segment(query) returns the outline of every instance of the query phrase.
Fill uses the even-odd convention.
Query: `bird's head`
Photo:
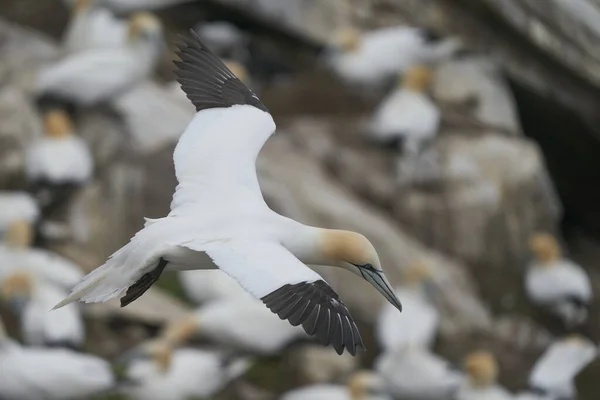
[[[23,271],[17,271],[12,273],[11,273],[5,277],[0,285],[0,294],[15,313],[20,313],[23,308],[31,298],[34,283],[33,278],[30,273]]]
[[[498,366],[496,358],[488,351],[479,350],[468,354],[464,362],[464,367],[468,376],[470,384],[474,387],[486,387],[491,385],[496,381],[498,374]]]
[[[402,87],[413,91],[420,92],[425,92],[429,86],[431,82],[432,78],[432,72],[430,67],[426,65],[423,64],[419,65],[415,65],[409,68],[401,75],[400,79],[400,83]]]
[[[349,391],[351,400],[365,400],[385,393],[385,386],[383,380],[377,375],[371,371],[365,370],[360,370],[350,376],[347,382],[348,391]]]
[[[12,248],[16,248],[21,249],[30,247],[33,241],[33,227],[28,221],[24,220],[16,220],[11,223],[8,227],[5,233],[5,242]]]
[[[74,14],[78,14],[89,8],[93,3],[93,0],[75,0],[73,3],[72,7],[72,11]]]
[[[339,30],[335,33],[333,40],[333,46],[343,52],[352,52],[357,51],[360,47],[362,38],[361,33],[356,29],[347,27]]]
[[[401,303],[395,294],[389,282],[382,269],[378,255],[373,245],[367,238],[360,234],[348,231],[323,229],[321,231],[320,246],[320,255],[323,260],[322,265],[332,265],[344,268],[363,278],[376,288],[389,302],[401,311],[402,307]]]
[[[403,271],[403,282],[410,285],[415,284],[420,284],[432,278],[433,276],[432,272],[428,264],[423,260],[417,260],[407,266]]]
[[[131,16],[128,22],[128,37],[130,42],[142,39],[153,40],[162,38],[162,25],[159,19],[154,14],[147,12],[138,12]]]
[[[197,332],[199,328],[198,318],[197,318],[196,314],[192,314],[179,319],[175,320],[167,324],[167,325],[160,334],[161,339],[174,346],[179,345],[183,343]]]
[[[44,127],[45,133],[48,137],[57,138],[62,138],[67,136],[73,132],[73,125],[71,119],[67,113],[67,112],[61,109],[55,109],[47,111],[44,115]]]
[[[529,246],[536,259],[541,262],[542,265],[551,265],[551,263],[560,257],[560,249],[557,240],[551,235],[547,233],[536,233],[530,237]]]

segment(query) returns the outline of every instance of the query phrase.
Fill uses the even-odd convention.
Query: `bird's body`
[[[505,389],[497,385],[482,388],[472,387],[467,384],[466,383],[459,391],[457,395],[456,400],[513,400],[512,394]]]
[[[173,351],[165,369],[153,359],[144,359],[134,360],[127,366],[126,375],[128,379],[134,382],[124,390],[128,397],[133,400],[161,400],[165,399],[180,400],[186,400],[192,398],[206,398],[216,393],[232,380],[243,374],[250,365],[246,359],[237,359],[229,362],[220,354],[215,352],[196,349],[181,348]]]
[[[416,346],[410,346],[382,353],[376,361],[375,367],[379,375],[385,380],[388,391],[398,399],[415,400],[449,400],[453,399],[461,384],[463,378],[460,373],[452,370],[449,363],[424,348]]]
[[[350,395],[348,388],[342,385],[328,384],[318,384],[295,389],[288,392],[283,395],[279,400],[353,400]]]
[[[247,292],[241,288],[236,281],[220,270],[209,270],[205,271],[183,271],[179,273],[179,281],[186,294],[194,303],[199,304],[205,303],[210,301],[230,299],[246,299],[251,298]]]
[[[280,400],[391,400],[391,398],[385,391],[383,387],[383,383],[378,375],[369,371],[359,371],[351,375],[346,385],[326,384],[316,384],[294,389],[283,394]]]
[[[8,228],[11,223],[18,220],[24,220],[31,224],[33,224],[38,218],[40,214],[39,208],[34,198],[25,192],[18,192],[0,191],[0,237]]]
[[[331,343],[340,355],[345,347],[352,355],[363,343],[355,323],[339,297],[320,276],[304,264],[336,265],[349,270],[369,281],[397,307],[402,308],[384,275],[374,248],[366,238],[356,233],[321,229],[304,225],[276,213],[267,206],[260,190],[255,167],[256,158],[263,145],[275,130],[275,123],[263,104],[196,36],[181,48],[178,76],[183,88],[198,112],[180,138],[174,152],[175,171],[178,182],[171,204],[171,211],[166,217],[148,221],[140,231],[102,266],[88,274],[57,307],[73,301],[100,302],[126,293],[120,300],[123,307],[138,298],[157,280],[164,269],[220,269],[236,280],[243,288],[283,319],[289,319],[292,325],[302,325],[309,334],[316,334],[323,344]]]

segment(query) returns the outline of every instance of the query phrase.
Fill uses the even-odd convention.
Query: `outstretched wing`
[[[331,344],[339,355],[346,348],[350,354],[355,355],[358,346],[365,347],[357,327],[348,310],[339,297],[327,283],[315,272],[301,262],[282,246],[276,243],[264,242],[230,241],[230,242],[202,247],[218,267],[236,280],[247,291],[257,298],[262,300],[268,308],[282,319],[287,319],[294,327],[301,324],[308,335],[316,335],[319,341],[325,345]],[[183,245],[196,251],[192,242]]]

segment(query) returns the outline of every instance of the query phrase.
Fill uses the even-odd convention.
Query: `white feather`
[[[26,192],[16,192],[0,191],[0,235],[13,222],[17,220],[24,220],[30,223],[34,223],[38,219],[40,212],[39,208],[34,198]]]
[[[66,28],[63,38],[63,47],[67,53],[75,53],[87,50],[91,48],[112,48],[120,46],[126,42],[127,34],[127,25],[125,22],[115,18],[111,11],[95,4],[86,5],[85,9],[75,14],[69,22]]]
[[[483,387],[473,387],[465,382],[459,391],[456,397],[456,400],[513,400],[512,394],[502,387],[495,385]]]
[[[284,394],[279,400],[351,400],[351,396],[349,391],[345,386],[330,384],[318,384],[299,388],[292,390]]]
[[[200,304],[211,301],[227,299],[248,299],[252,297],[233,279],[223,272],[219,270],[207,270],[205,271],[183,271],[178,273],[179,281],[187,297],[197,304]]]
[[[32,181],[40,179],[46,179],[55,183],[83,183],[87,181],[91,178],[93,171],[93,157],[85,141],[79,137],[71,135],[62,138],[42,137],[33,142],[28,149],[26,161],[26,171],[28,179]]]

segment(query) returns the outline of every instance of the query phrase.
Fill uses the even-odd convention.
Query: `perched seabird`
[[[529,264],[525,277],[525,287],[527,295],[533,303],[548,308],[562,319],[568,328],[584,323],[588,316],[588,309],[593,295],[590,280],[586,272],[581,267],[570,260],[561,257],[559,245],[554,237],[545,233],[538,233],[531,237],[529,246],[536,259]]]
[[[189,336],[198,335],[225,346],[249,353],[264,355],[278,354],[288,345],[295,340],[307,337],[306,333],[299,327],[292,326],[271,313],[261,302],[253,298],[240,298],[213,301],[201,307],[188,317],[180,321],[176,321],[166,328],[163,337],[168,341],[174,343],[183,343]]]
[[[575,335],[572,335],[555,342],[551,345],[535,364],[529,378],[529,383],[530,389],[533,393],[555,399],[576,399],[577,395],[574,381],[577,374],[598,356],[598,349],[591,341],[583,337]]]
[[[376,333],[379,344],[384,351],[390,351],[407,346],[416,346],[430,348],[436,339],[439,316],[436,308],[432,303],[430,284],[431,271],[424,262],[417,262],[404,270],[403,285],[397,288],[395,292],[398,297],[403,299],[404,313],[398,313],[396,309],[387,304],[384,305],[377,320]]]
[[[83,275],[81,270],[78,266],[66,259],[50,251],[30,247],[32,243],[34,234],[32,225],[25,220],[17,220],[10,224],[4,236],[4,242],[0,243],[0,280],[7,275],[15,271],[27,271],[32,273],[37,277],[60,288],[65,289],[69,288],[82,279]]]
[[[222,271],[218,270],[209,270],[207,271],[182,271],[178,272],[179,281],[187,297],[195,303],[200,304],[206,303],[210,301],[232,299],[250,299],[255,300],[235,280]]]
[[[466,357],[464,366],[468,376],[461,386],[456,396],[456,400],[512,400],[513,396],[505,389],[496,383],[498,372],[498,365],[494,356],[490,353],[486,351],[476,351],[471,353]]]
[[[116,382],[110,365],[107,361],[95,356],[72,351],[65,349],[54,349],[23,347],[8,337],[0,319],[0,378],[0,397],[4,400],[32,400],[36,399],[55,400],[78,400],[108,391],[115,387]]]
[[[317,384],[299,388],[284,393],[280,400],[391,400],[391,398],[385,391],[384,385],[380,377],[370,371],[358,371],[349,378],[346,386],[334,384]]]
[[[25,221],[30,224],[35,224],[40,215],[40,211],[37,202],[32,196],[25,192],[21,192],[17,191],[13,192],[7,191],[0,191],[0,240],[5,232],[12,223],[19,220]]]
[[[375,369],[385,382],[386,387],[390,394],[399,399],[422,400],[453,400],[464,378],[462,374],[452,368],[448,362],[425,348],[414,346],[404,346],[391,351],[385,351],[375,360]],[[409,309],[408,303],[405,309]]]
[[[55,109],[47,112],[44,116],[45,135],[34,141],[27,150],[26,165],[26,174],[31,186],[31,191],[36,195],[44,213],[51,213],[61,204],[66,202],[78,188],[87,182],[92,177],[93,169],[93,157],[85,141],[76,135],[71,119],[64,110]]]
[[[254,94],[192,33],[193,37],[183,44],[179,53],[182,61],[177,62],[179,81],[198,112],[179,140],[174,153],[177,186],[168,216],[150,221],[103,265],[86,276],[56,308],[75,301],[100,302],[125,294],[121,299],[121,305],[125,306],[141,296],[160,276],[164,269],[221,269],[237,281],[248,292],[265,303],[269,309],[294,325],[302,325],[308,334],[315,335],[323,344],[331,344],[341,354],[345,347],[352,355],[364,342],[346,306],[329,285],[305,264],[341,267],[368,281],[400,310],[401,305],[383,272],[377,253],[371,243],[359,233],[310,227],[275,213],[265,203],[256,177],[255,160],[262,146],[275,130],[275,123],[266,108]]]
[[[21,329],[25,342],[30,345],[39,346],[54,346],[67,347],[76,349],[80,347],[85,337],[84,325],[80,311],[76,304],[72,304],[54,313],[49,312],[52,306],[64,296],[66,292],[36,277],[31,273],[23,270],[13,272],[3,277],[0,283],[0,290],[2,297],[21,318]]]
[[[352,28],[345,28],[338,31],[325,53],[325,61],[334,72],[343,80],[351,84],[371,86],[377,86],[388,79],[404,71],[414,64],[435,62],[451,55],[460,47],[459,42],[455,39],[448,39],[442,40],[423,29],[413,27],[398,26],[384,28],[362,33]]]
[[[401,77],[400,86],[389,95],[377,108],[370,122],[368,130],[369,136],[377,143],[397,145],[401,142],[404,155],[419,155],[426,145],[430,144],[437,134],[440,121],[440,112],[437,106],[425,93],[431,79],[431,72],[428,66],[418,65],[409,68]]]
[[[98,48],[80,52],[66,57],[54,64],[42,68],[38,73],[36,90],[41,104],[65,103],[83,106],[90,106],[106,101],[128,89],[148,76],[154,71],[163,47],[162,25],[155,15],[147,13],[136,13],[129,19],[127,44],[114,48]]]
[[[65,30],[63,38],[63,44],[64,50],[67,54],[81,52],[93,48],[117,47],[125,44],[127,36],[127,24],[114,16],[112,12],[101,4],[102,0],[77,0],[73,2],[71,18]]]
[[[134,353],[129,355],[132,359],[128,362],[125,373],[128,380],[135,383],[124,388],[123,392],[132,400],[186,400],[192,398],[207,398],[219,391],[231,381],[242,375],[250,365],[249,360],[239,357],[232,358],[214,351],[186,348],[174,349],[164,342],[156,341],[151,341]]]

